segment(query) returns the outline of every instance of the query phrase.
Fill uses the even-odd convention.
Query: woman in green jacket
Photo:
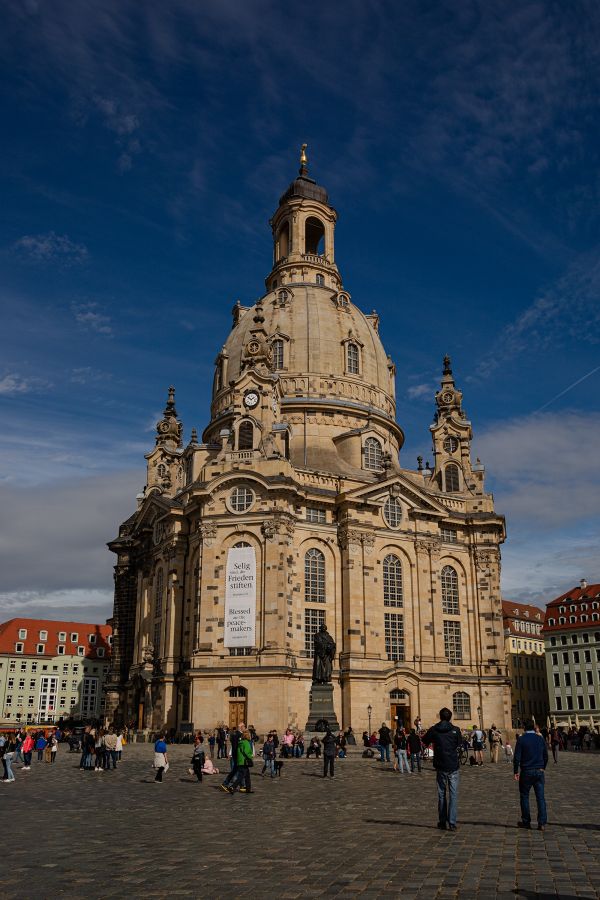
[[[245,793],[252,793],[251,787],[250,768],[253,764],[253,749],[251,741],[251,735],[247,729],[242,732],[242,737],[238,743],[236,760],[238,767],[236,782],[241,784],[240,792]]]

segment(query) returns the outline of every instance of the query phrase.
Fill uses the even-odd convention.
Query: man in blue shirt
[[[518,826],[527,829],[531,828],[531,816],[529,800],[530,789],[533,787],[536,798],[538,815],[538,830],[544,831],[547,823],[547,813],[544,793],[545,771],[548,761],[548,752],[546,744],[542,736],[536,733],[533,721],[527,719],[524,724],[525,732],[517,740],[514,756],[514,776],[519,785],[521,816]]]

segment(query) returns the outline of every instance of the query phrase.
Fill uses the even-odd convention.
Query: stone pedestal
[[[330,684],[317,684],[313,683],[310,691],[309,710],[309,717],[305,729],[306,732],[324,732],[326,729],[322,723],[326,722],[331,731],[338,731],[340,727],[334,710],[333,701],[333,686]]]

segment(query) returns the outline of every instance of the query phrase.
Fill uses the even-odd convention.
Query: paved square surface
[[[547,832],[517,830],[518,790],[508,763],[461,770],[459,830],[454,834],[437,830],[435,777],[431,769],[420,775],[398,775],[385,765],[358,757],[336,762],[335,779],[322,780],[320,761],[285,761],[281,780],[261,779],[259,759],[253,771],[253,794],[231,796],[219,790],[220,778],[213,775],[199,784],[187,774],[191,749],[181,746],[170,748],[171,766],[162,785],[153,784],[151,745],[126,746],[119,770],[101,774],[78,772],[79,756],[61,747],[55,766],[33,761],[30,773],[16,767],[16,783],[0,786],[4,832],[0,854],[0,895],[4,897],[230,897],[234,895],[277,898],[341,896],[423,898],[600,897],[600,755],[562,753],[558,767],[550,761],[546,787],[549,823]]]

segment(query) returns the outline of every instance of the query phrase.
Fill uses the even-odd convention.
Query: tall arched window
[[[383,452],[381,443],[375,437],[369,437],[365,440],[364,447],[364,468],[367,469],[381,472],[383,460]]]
[[[403,607],[403,599],[402,564],[399,558],[393,554],[389,554],[384,558],[383,565],[383,583],[384,605],[390,607]]]
[[[289,253],[289,224],[286,220],[281,227],[278,233],[276,243],[276,261],[287,257]]]
[[[453,714],[456,719],[469,720],[471,717],[470,695],[465,692],[459,691],[454,693],[453,692],[452,700]]]
[[[245,421],[240,424],[238,431],[238,450],[249,450],[253,449],[254,433],[254,428],[252,423],[248,421]]]
[[[456,570],[451,566],[447,565],[442,568],[441,577],[442,611],[446,614],[457,615],[459,612],[459,603],[458,576]]]
[[[347,370],[349,374],[359,374],[359,348],[357,344],[350,342],[347,345]]]
[[[163,569],[161,568],[157,570],[155,578],[154,603],[154,614],[155,618],[162,617],[164,588],[164,576]]]
[[[271,343],[272,351],[272,368],[275,370],[279,370],[283,369],[284,363],[284,341],[281,339],[276,339]]]
[[[311,548],[305,555],[305,602],[312,603],[323,603],[326,601],[325,590],[325,558],[323,553],[317,548]]]
[[[458,492],[460,489],[459,468],[455,463],[450,463],[445,468],[445,488],[446,492]]]

